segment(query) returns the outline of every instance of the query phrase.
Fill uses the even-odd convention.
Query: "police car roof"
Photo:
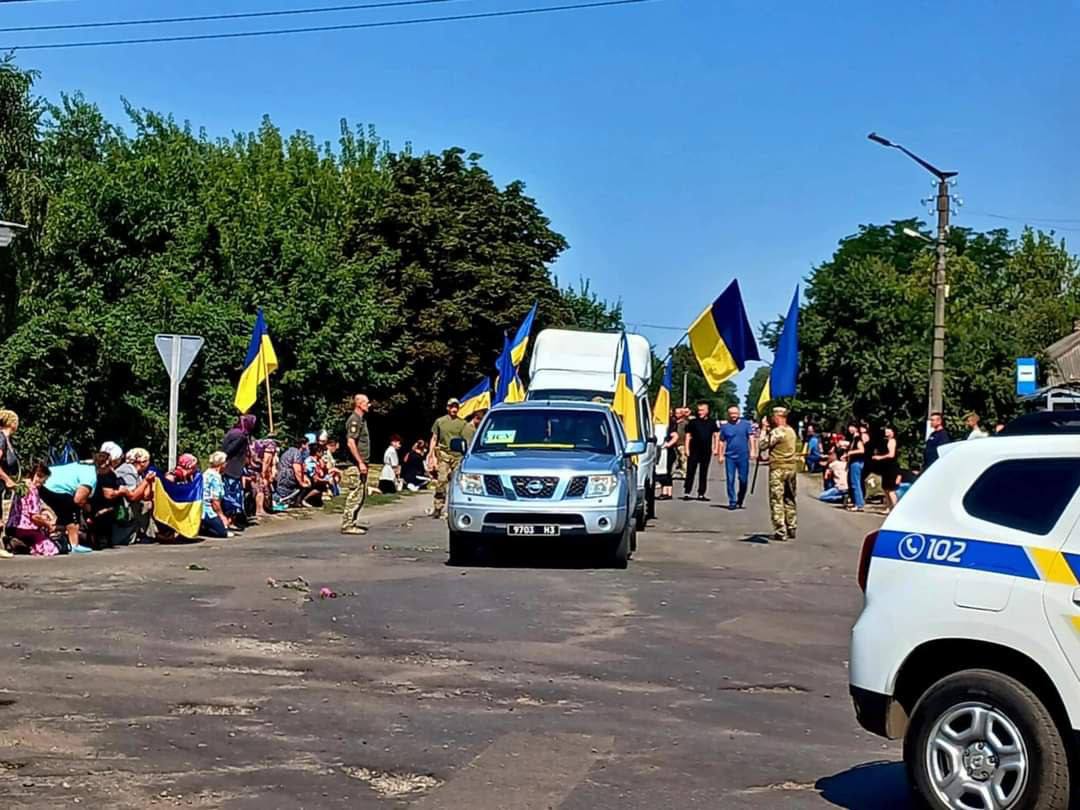
[[[1006,425],[1004,429],[997,436],[1017,436],[1073,434],[1080,435],[1080,410],[1063,410],[1061,411],[1042,411],[1030,413],[1019,417]]]
[[[496,406],[491,410],[495,411],[510,410],[547,410],[556,409],[564,411],[570,410],[591,412],[610,413],[612,408],[604,403],[596,403],[579,401],[552,399],[554,400],[532,399],[526,401],[514,403],[503,403]]]

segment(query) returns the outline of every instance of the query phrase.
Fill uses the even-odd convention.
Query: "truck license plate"
[[[560,533],[560,525],[507,525],[507,534],[514,536],[532,536],[536,535],[545,536],[558,536]]]

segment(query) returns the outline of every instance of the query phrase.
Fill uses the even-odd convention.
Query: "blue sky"
[[[20,65],[41,69],[44,95],[80,89],[116,121],[122,117],[121,98],[186,119],[216,135],[255,128],[264,113],[285,130],[304,129],[323,139],[335,139],[340,117],[374,126],[397,147],[410,140],[419,151],[456,145],[479,153],[500,184],[521,178],[572,247],[553,269],[566,282],[585,276],[602,296],[622,299],[628,323],[685,327],[733,277],[741,282],[752,322],[774,317],[785,309],[794,286],[859,224],[927,214],[919,199],[931,193],[930,177],[899,153],[873,145],[864,136],[874,129],[960,175],[957,192],[966,202],[955,222],[977,228],[1021,225],[985,215],[1065,219],[1058,231],[1072,245],[1080,238],[1080,169],[1074,137],[1080,123],[1079,3],[1060,0],[1021,5],[994,0],[895,4],[660,0],[639,6],[532,17],[245,40],[23,52]],[[0,26],[333,5],[342,0],[41,0],[0,4]],[[168,27],[177,33],[369,21],[559,4],[566,0],[459,0],[440,6],[331,14],[282,20]],[[0,35],[0,46],[127,35],[111,31]],[[641,327],[662,353],[678,332]],[[130,30],[130,35],[166,32],[156,27]]]

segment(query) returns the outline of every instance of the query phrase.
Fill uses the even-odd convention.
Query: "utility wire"
[[[0,46],[0,51],[52,50],[123,45],[152,44],[249,38],[271,36],[397,27],[437,23],[513,17],[635,5],[658,0],[603,0],[599,2],[589,2],[501,11],[360,23],[269,30],[169,36],[123,39]]]
[[[974,211],[968,210],[966,213],[990,218],[1027,223],[1027,222],[1046,223],[1076,224],[1080,225],[1080,219],[1074,218],[1021,217],[1010,215],[1005,215],[982,211]]]
[[[451,2],[459,2],[461,0],[391,0],[383,2],[356,3],[323,7],[307,7],[266,11],[229,13],[181,17],[71,23],[21,26],[0,28],[0,33],[31,32],[66,30],[80,30],[104,28],[217,21],[279,17],[362,10],[368,10],[426,5]]]

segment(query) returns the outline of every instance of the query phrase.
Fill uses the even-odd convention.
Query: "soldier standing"
[[[447,414],[437,419],[433,425],[430,445],[432,458],[429,459],[429,464],[437,469],[437,477],[432,514],[432,518],[439,519],[445,517],[446,503],[450,479],[462,460],[462,454],[451,449],[451,440],[456,439],[466,440],[466,422],[458,416],[460,401],[453,397],[447,403]]]
[[[366,534],[367,529],[359,524],[359,515],[366,499],[368,470],[367,461],[371,452],[371,443],[369,430],[366,420],[366,415],[370,408],[369,398],[362,393],[354,396],[354,408],[346,422],[345,430],[348,451],[351,459],[355,464],[356,476],[347,496],[342,519],[341,530],[342,534],[357,535]]]
[[[797,521],[796,504],[798,456],[795,431],[787,424],[788,410],[777,406],[773,411],[773,428],[769,431],[766,443],[769,453],[769,498],[774,540],[785,541],[796,537]]]
[[[466,424],[464,431],[463,436],[467,444],[470,444],[483,419],[487,412],[485,409],[478,409],[472,413]]]

